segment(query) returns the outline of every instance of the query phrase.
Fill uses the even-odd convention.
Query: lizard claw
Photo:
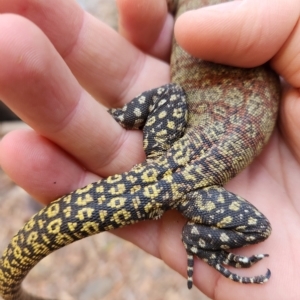
[[[187,249],[187,285],[190,290],[193,285],[194,256],[195,255],[202,259],[224,276],[229,279],[236,282],[247,284],[262,284],[267,282],[271,278],[271,273],[269,269],[267,271],[265,275],[261,275],[250,277],[241,276],[236,274],[232,272],[227,268],[223,266],[223,264],[233,266],[237,268],[247,268],[264,258],[268,256],[264,254],[254,255],[250,257],[246,257],[235,255],[231,253],[227,253],[227,257],[224,261],[223,256],[220,252],[226,253],[225,251],[203,251],[206,252],[210,252],[210,258],[204,258],[199,255],[199,251],[196,253],[190,253]]]

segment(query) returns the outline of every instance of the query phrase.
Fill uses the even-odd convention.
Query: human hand
[[[1,15],[0,56],[1,61],[0,80],[0,97],[36,130],[10,133],[0,144],[1,165],[10,176],[37,199],[45,203],[103,176],[121,172],[144,159],[140,132],[124,132],[107,113],[105,109],[84,91],[75,79],[96,99],[107,106],[120,106],[142,91],[169,82],[169,70],[167,64],[142,53],[99,22],[85,14],[73,2],[64,0],[39,3],[28,0],[25,6],[22,0],[11,2],[0,0],[0,11],[22,14],[42,29],[43,33],[27,20],[11,15]],[[284,135],[277,130],[265,151],[250,167],[229,184],[229,188],[254,203],[270,220],[273,226],[273,234],[267,242],[238,251],[243,254],[268,253],[272,256],[248,270],[240,270],[239,275],[255,275],[264,273],[267,267],[273,272],[269,283],[263,286],[245,286],[230,282],[204,263],[197,260],[195,268],[194,283],[210,297],[216,299],[264,298],[275,291],[279,298],[286,294],[287,288],[297,276],[297,268],[291,272],[291,267],[296,265],[297,255],[286,276],[281,277],[292,256],[292,251],[298,249],[297,240],[290,240],[298,225],[295,211],[296,203],[291,201],[293,182],[297,175],[297,155],[292,153],[297,146],[294,128],[296,120],[283,122],[284,117],[280,124],[285,124]],[[172,20],[167,16],[164,4],[161,0],[139,1],[138,10],[132,10],[135,0],[119,0],[121,14],[122,34],[141,49],[160,58],[166,58],[169,48]],[[121,236],[132,241],[151,254],[161,258],[173,268],[185,276],[186,272],[186,254],[180,240],[181,230],[185,220],[175,212],[168,212],[161,220],[141,223],[115,232]],[[274,46],[272,38],[267,44],[274,52],[265,56],[266,61],[277,53],[272,62],[277,71],[284,70],[286,50],[283,46],[289,35],[294,42],[298,35],[291,36],[293,28],[290,22],[279,27],[276,33],[282,32],[281,42]],[[288,6],[290,14],[282,9],[283,4],[273,1],[265,14],[275,9],[283,17],[287,15],[296,23],[297,19],[290,16],[296,12],[297,3]],[[295,115],[296,111],[287,108],[298,91],[294,90],[294,94],[285,93],[282,110],[284,115]],[[225,46],[233,48],[241,33],[250,29],[232,26],[242,31],[227,33],[231,39]],[[243,48],[238,48],[235,53],[241,55],[226,61],[226,54],[221,61],[243,65]],[[224,47],[213,47],[208,38],[207,51],[218,48],[220,53],[215,52],[215,60],[222,58]],[[245,13],[255,11],[263,4],[244,1],[249,6]],[[177,34],[180,41],[180,30],[186,28],[182,19],[176,26]],[[248,55],[257,57],[262,49],[262,45]],[[214,24],[218,16],[213,14],[206,24]],[[263,24],[263,10],[256,24]],[[289,244],[291,256],[284,255]],[[274,13],[272,20],[277,23],[279,17]],[[289,137],[291,147],[287,146],[285,137]],[[299,296],[300,291],[293,290],[293,296]],[[260,37],[261,33],[256,31],[253,36]],[[238,21],[232,17],[230,24]],[[269,30],[274,29],[270,21]]]

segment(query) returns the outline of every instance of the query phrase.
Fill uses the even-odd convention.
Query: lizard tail
[[[76,241],[91,235],[132,224],[141,220],[159,218],[168,207],[168,200],[172,195],[167,176],[163,176],[165,172],[160,165],[160,169],[149,163],[144,163],[135,166],[131,171],[119,175],[115,175],[88,185],[56,200],[45,207],[31,218],[25,225],[13,238],[0,260],[0,295],[6,300],[31,300],[44,299],[27,294],[21,287],[21,283],[31,269],[42,259],[54,251]]]

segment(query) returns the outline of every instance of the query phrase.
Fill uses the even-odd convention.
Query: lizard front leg
[[[266,239],[271,234],[271,229],[269,221],[252,205],[242,198],[226,190],[222,187],[215,186],[211,186],[188,193],[185,201],[179,205],[178,209],[189,220],[183,229],[182,239],[188,255],[188,287],[192,288],[193,262],[193,258],[195,255],[202,259],[226,277],[234,281],[245,283],[264,283],[270,278],[270,271],[263,275],[252,277],[243,277],[229,271],[224,265],[229,265],[238,268],[247,268],[269,255],[264,254],[254,255],[250,257],[239,256],[226,251],[232,248],[236,248],[258,243]]]

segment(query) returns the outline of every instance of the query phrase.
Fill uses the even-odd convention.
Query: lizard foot
[[[187,284],[189,289],[191,289],[193,285],[193,277],[194,255],[200,258],[214,268],[224,276],[236,282],[245,283],[251,283],[262,284],[268,281],[271,275],[269,268],[266,274],[252,277],[246,277],[240,276],[232,272],[223,265],[228,265],[237,268],[247,268],[251,266],[264,258],[270,256],[267,254],[260,254],[249,257],[237,255],[223,250],[215,251],[210,251],[201,249],[197,244],[191,244],[189,240],[185,238],[183,234],[183,243],[186,249],[187,253],[187,262],[188,260],[187,268]]]
[[[270,271],[263,275],[252,277],[243,277],[229,271],[224,265],[231,266],[235,268],[248,268],[269,255],[265,254],[260,254],[247,257],[233,254],[228,251],[229,249],[243,247],[251,244],[255,244],[263,241],[270,235],[271,231],[270,223],[263,214],[259,212],[256,208],[244,199],[218,186],[211,186],[205,188],[193,191],[187,194],[186,199],[179,204],[178,209],[189,220],[183,229],[182,239],[188,255],[188,287],[192,288],[193,262],[194,256],[198,256],[227,278],[239,283],[263,283],[267,282],[271,275]]]

